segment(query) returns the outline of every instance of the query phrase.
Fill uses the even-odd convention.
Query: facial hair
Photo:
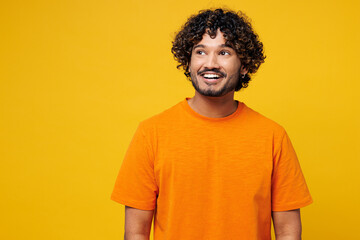
[[[212,88],[205,89],[201,89],[198,82],[197,75],[192,72],[190,72],[191,80],[193,86],[197,92],[204,96],[215,97],[220,97],[224,95],[225,95],[231,91],[235,90],[237,83],[237,81],[233,81],[233,78],[237,78],[239,82],[239,74],[235,74],[228,77],[230,78],[226,79],[227,81],[221,89],[217,90],[211,89]]]

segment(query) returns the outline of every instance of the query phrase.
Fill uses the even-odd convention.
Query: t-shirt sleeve
[[[277,144],[275,144],[273,160],[272,189],[272,211],[285,211],[304,207],[312,203],[313,201],[309,191],[304,177],[296,154],[288,135],[284,129],[282,129],[282,133]]]
[[[142,126],[142,123],[140,123],[131,141],[124,158],[115,183],[113,191],[111,195],[111,199],[124,205],[144,210],[151,210],[155,209],[158,189],[155,179],[154,172],[154,156],[147,137]]]

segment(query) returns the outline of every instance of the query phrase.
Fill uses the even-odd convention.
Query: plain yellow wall
[[[177,68],[170,51],[173,35],[190,15],[204,8],[223,6],[244,11],[252,20],[253,25],[264,44],[267,58],[247,88],[236,94],[237,99],[284,126],[292,140],[314,201],[311,205],[302,209],[303,239],[311,240],[360,239],[358,228],[360,209],[359,103],[360,33],[359,0],[328,1],[318,0],[290,1],[286,0],[176,1],[114,1],[2,1],[0,9],[0,162],[0,239],[123,239],[124,223],[124,206],[110,200],[110,195],[124,155],[138,122],[159,112],[194,94],[194,89]]]

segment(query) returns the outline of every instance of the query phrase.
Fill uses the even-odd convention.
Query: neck
[[[237,104],[234,98],[234,93],[233,91],[223,96],[219,97],[212,97],[204,96],[196,91],[194,97],[188,100],[188,104],[193,110],[201,115],[212,118],[221,118],[230,115],[235,112],[237,108]]]

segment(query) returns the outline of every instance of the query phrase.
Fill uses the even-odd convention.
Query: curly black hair
[[[191,57],[192,49],[194,45],[201,41],[205,32],[209,34],[211,38],[215,38],[218,29],[222,32],[226,42],[229,45],[235,50],[242,64],[248,71],[248,72],[243,79],[240,75],[235,91],[248,87],[248,84],[251,79],[251,75],[255,73],[263,62],[266,57],[264,54],[263,45],[258,36],[253,30],[248,17],[240,11],[237,13],[231,10],[223,9],[216,9],[214,10],[209,9],[205,10],[201,10],[197,15],[192,15],[182,27],[180,31],[176,34],[171,51],[173,53],[175,60],[180,63],[177,67],[178,69],[183,68],[185,76],[191,81],[189,70],[189,66]]]

